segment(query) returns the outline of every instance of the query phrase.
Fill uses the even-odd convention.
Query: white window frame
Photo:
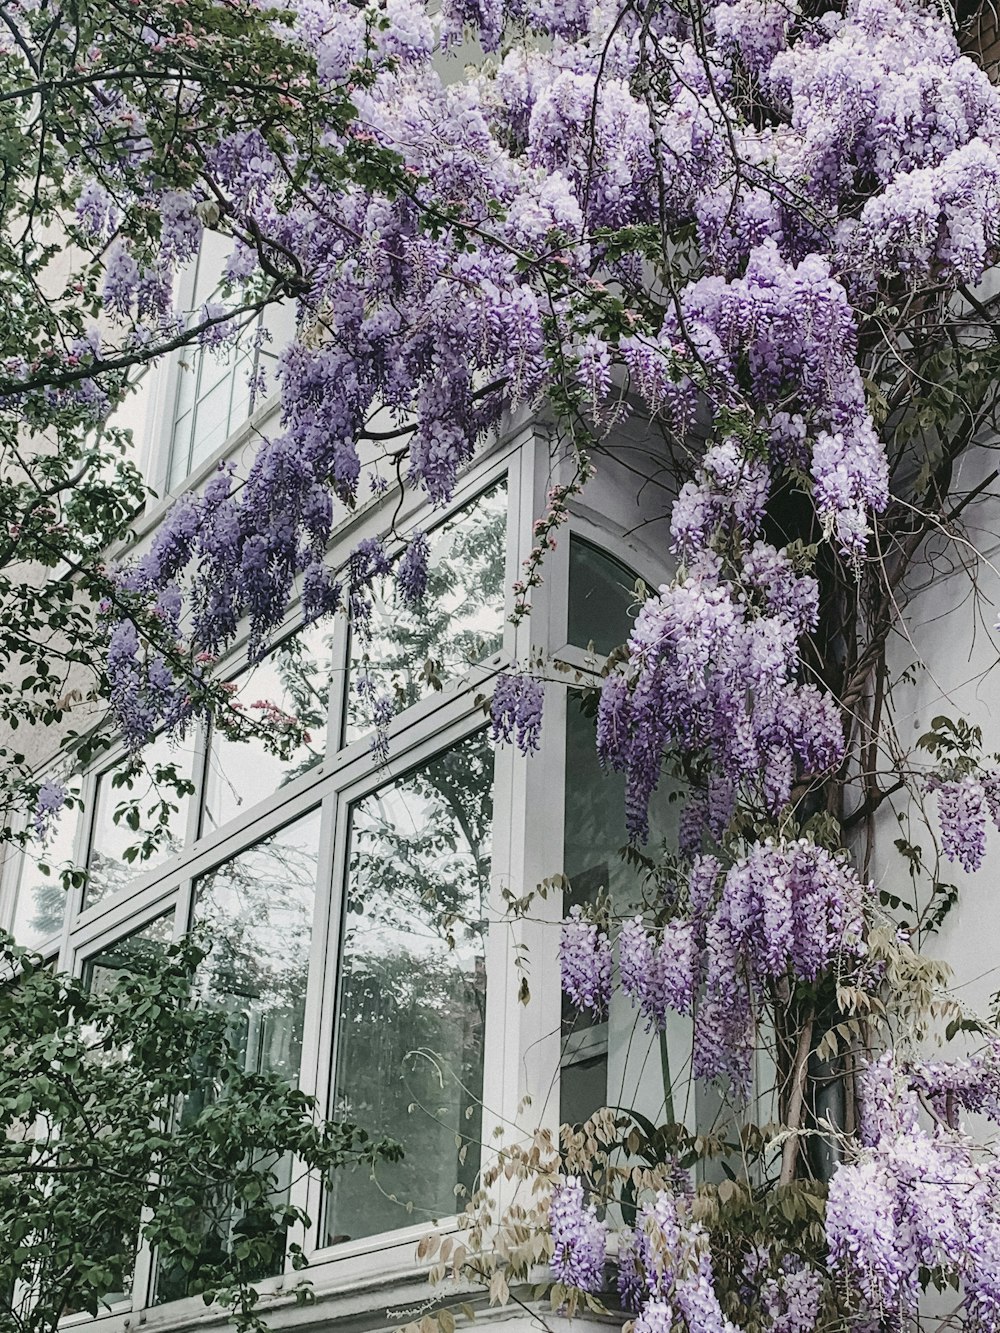
[[[659,554],[641,540],[622,535],[594,501],[602,479],[592,482],[583,502],[571,502],[569,526],[545,561],[543,585],[533,590],[531,616],[510,624],[511,587],[534,540],[533,528],[552,483],[568,479],[568,461],[552,461],[546,428],[525,414],[484,449],[462,478],[448,507],[434,509],[420,494],[390,495],[367,500],[337,527],[331,545],[332,568],[364,537],[382,536],[392,514],[401,539],[386,543],[391,559],[414,530],[437,527],[506,474],[508,511],[505,565],[506,609],[502,650],[398,714],[388,725],[389,762],[382,767],[371,757],[369,736],[342,746],[349,636],[344,616],[335,618],[331,649],[331,693],[324,758],[315,768],[213,831],[199,832],[208,747],[205,727],[195,733],[194,795],[190,799],[186,846],[159,865],[139,874],[127,890],[81,911],[67,911],[58,965],[78,973],[90,956],[173,908],[175,939],[189,926],[197,878],[319,805],[321,811],[317,892],[304,1020],[300,1086],[326,1106],[335,1064],[336,1003],[342,951],[340,929],[350,805],[486,725],[480,699],[490,693],[497,673],[538,657],[563,660],[595,682],[604,660],[567,641],[569,533],[576,533],[632,568],[668,573]],[[497,1145],[528,1141],[539,1126],[558,1134],[561,1050],[561,991],[558,967],[541,967],[538,960],[556,958],[563,906],[559,892],[537,900],[527,918],[511,921],[505,914],[503,889],[522,895],[561,870],[564,822],[567,678],[547,687],[542,747],[527,759],[506,745],[495,750],[490,922],[486,951],[487,992],[482,1131],[485,1163]],[[297,1181],[291,1197],[314,1219],[311,1235],[293,1235],[312,1255],[307,1276],[318,1286],[352,1290],[370,1281],[414,1276],[414,1244],[431,1229],[427,1220],[326,1248],[314,1248],[325,1220],[319,1181]],[[75,864],[87,864],[97,772],[110,770],[125,754],[119,746],[102,754],[84,786],[87,816],[79,822]],[[140,1312],[152,1297],[152,1257],[139,1249],[130,1309]],[[532,961],[529,1005],[518,1000],[516,960],[525,948]],[[248,664],[245,641],[219,663],[219,675],[230,679]],[[289,1263],[284,1274],[257,1284],[263,1295],[279,1293],[295,1278]],[[170,1305],[170,1321],[204,1309],[199,1298]],[[299,626],[294,608],[273,638],[276,643]],[[213,459],[186,480],[189,489],[215,464]],[[442,1232],[455,1229],[455,1217],[437,1220]],[[517,1187],[503,1185],[498,1193],[501,1204]],[[122,1309],[101,1318],[122,1324]],[[142,525],[147,534],[156,522],[155,512]]]

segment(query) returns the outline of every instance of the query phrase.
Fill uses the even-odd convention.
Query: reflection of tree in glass
[[[195,978],[195,993],[202,1002],[229,1014],[228,1034],[237,1059],[247,1073],[277,1076],[293,1084],[299,1081],[305,1005],[318,858],[319,812],[314,811],[215,869],[197,883],[194,921],[196,932],[212,945]],[[235,1215],[226,1192],[201,1198],[190,1222],[202,1230],[198,1262],[194,1269],[219,1260],[248,1223]],[[191,1123],[225,1092],[208,1078],[185,1099],[180,1123]],[[177,1299],[189,1292],[189,1274],[162,1264],[157,1277],[157,1300]],[[285,1194],[291,1167],[290,1159],[278,1157],[264,1164],[277,1178],[272,1204]],[[279,1268],[284,1246],[275,1240],[273,1248]]]
[[[394,578],[378,579],[373,588],[374,605],[369,634],[354,633],[352,641],[351,683],[367,674],[376,695],[388,695],[398,712],[501,647],[505,585],[506,483],[501,482],[431,533],[427,592],[416,611],[402,604]],[[371,727],[362,698],[352,689],[348,696],[348,740]]]
[[[234,715],[268,719],[272,733],[284,737],[284,747],[279,754],[248,727],[232,729],[232,735],[224,735],[216,728],[212,731],[204,812],[209,825],[221,826],[241,810],[260,802],[314,767],[323,758],[329,707],[329,689],[332,654],[330,629],[310,626],[281,641],[262,661],[235,679]]]
[[[28,943],[50,939],[61,929],[66,906],[66,890],[63,886],[62,876],[53,868],[52,874],[57,878],[48,878],[32,884],[28,879],[22,891],[26,902],[31,901],[30,916],[26,919],[27,933],[22,939],[20,932],[15,930],[19,943]],[[29,876],[33,867],[26,867],[24,875]]]
[[[205,1000],[228,1007],[234,1019],[233,1034],[250,1068],[271,1070],[296,1081],[298,1076],[318,859],[319,812],[314,812],[227,862],[198,882],[194,923],[212,943],[212,951],[199,973],[198,990]]]
[[[470,1186],[478,1169],[482,1087],[486,920],[493,804],[493,755],[484,735],[475,735],[361,802],[352,810],[351,845],[347,887],[334,1112],[351,1118],[361,1116],[380,1133],[391,1133],[404,1147],[404,1161],[379,1171],[377,1186],[357,1173],[345,1172],[336,1181],[328,1234],[331,1240],[373,1233],[406,1224],[405,1208],[417,1207],[420,1217],[447,1215],[455,1210],[455,1184]]]
[[[172,759],[165,737],[155,740],[144,758],[133,764],[123,764],[102,774],[98,782],[92,843],[87,870],[86,906],[90,906],[126,888],[141,872],[159,864],[180,849],[184,842],[188,800],[194,791],[191,754],[181,754]]]
[[[52,938],[60,931],[64,919],[68,893],[82,884],[84,878],[83,871],[71,864],[81,809],[78,788],[70,788],[75,803],[62,811],[55,829],[46,844],[41,845],[29,835],[24,843],[12,934],[24,946],[34,946]]]
[[[323,758],[329,710],[330,662],[332,654],[332,632],[323,636],[324,655],[318,655],[307,644],[301,632],[285,640],[275,649],[274,666],[282,687],[285,707],[298,719],[308,738],[294,753],[283,770],[279,785],[284,786],[312,768]]]

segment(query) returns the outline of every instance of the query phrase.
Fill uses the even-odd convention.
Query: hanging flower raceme
[[[691,1012],[698,975],[698,955],[696,947],[696,925],[693,921],[676,920],[649,934],[639,916],[623,924],[619,939],[619,960],[622,989],[640,1009],[647,1021],[647,1028],[664,1031],[669,1011],[687,1014]]]
[[[691,1215],[689,1199],[661,1189],[653,1203],[645,1204],[640,1211],[634,1232],[623,1236],[619,1251],[619,1286],[625,1305],[640,1312],[635,1326],[649,1329],[651,1333],[671,1333],[677,1326],[689,1333],[740,1333],[736,1327],[723,1313],[716,1290],[708,1233]]]
[[[975,1327],[995,1327],[1000,1313],[1000,1167],[992,1155],[980,1153],[968,1139],[939,1124],[932,1132],[919,1125],[919,1106],[908,1081],[888,1054],[863,1083],[863,1096],[876,1103],[866,1111],[870,1147],[857,1161],[840,1167],[830,1182],[827,1210],[827,1235],[834,1276],[846,1277],[875,1314],[890,1309],[903,1318],[916,1313],[922,1285],[921,1272],[930,1269],[959,1281],[964,1285],[966,1310]]]
[[[648,832],[648,800],[658,785],[665,749],[707,753],[726,786],[715,787],[717,797],[727,791],[730,808],[740,794],[775,813],[789,797],[795,776],[821,772],[839,762],[843,748],[843,734],[833,699],[795,681],[798,637],[816,615],[816,583],[810,578],[796,575],[782,553],[758,541],[748,555],[740,583],[726,578],[721,561],[711,553],[698,556],[682,578],[643,604],[628,641],[629,660],[623,671],[611,674],[604,683],[598,718],[598,745],[603,762],[626,773],[628,827],[633,836],[644,839]]]
[[[540,740],[544,694],[544,682],[536,677],[503,673],[496,678],[491,705],[491,738],[494,743],[514,743],[522,753],[528,754],[537,750]]]
[[[748,1093],[751,1070],[753,999],[765,997],[768,983],[784,978],[812,982],[836,962],[847,969],[864,955],[863,927],[864,909],[869,893],[847,861],[804,839],[788,844],[767,842],[756,845],[726,873],[717,907],[705,925],[705,992],[695,1016],[694,1069],[703,1078],[729,1077],[739,1091]]]
[[[581,907],[575,906],[562,926],[560,951],[562,990],[567,997],[578,1009],[590,1011],[598,1020],[606,1017],[612,988],[612,950],[607,935],[594,923],[584,919]]]
[[[977,870],[982,863],[986,848],[987,828],[987,812],[996,827],[1000,830],[1000,782],[996,774],[967,774],[963,777],[948,781],[931,781],[930,786],[937,794],[938,815],[941,827],[943,852],[952,860],[956,860],[967,872]]]
[[[554,1186],[549,1206],[548,1219],[553,1248],[550,1264],[555,1280],[563,1285],[589,1292],[600,1291],[603,1285],[606,1250],[606,1229],[597,1217],[595,1204],[585,1205],[583,1188],[579,1179],[569,1176],[565,1181]]]
[[[60,782],[46,781],[39,786],[33,822],[35,838],[44,844],[53,832],[66,801],[66,789]]]

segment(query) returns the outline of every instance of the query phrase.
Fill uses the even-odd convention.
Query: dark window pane
[[[634,614],[636,574],[624,564],[583,539],[573,536],[570,540],[569,575],[568,643],[584,648],[592,641],[596,651],[605,655],[629,638]]]
[[[567,699],[564,870],[570,886],[564,894],[564,910],[594,902],[601,892],[609,898],[617,922],[639,911],[645,889],[639,871],[621,856],[627,842],[624,821],[624,775],[603,770],[597,757],[595,717],[581,694],[571,689]],[[616,989],[613,993],[608,1020],[599,1023],[564,1000],[560,1117],[565,1122],[578,1124],[602,1104],[633,1106],[657,1120],[663,1113],[664,1052],[626,996]],[[671,840],[674,824],[673,807],[668,800],[668,784],[664,782],[650,805],[651,851],[664,839]]]

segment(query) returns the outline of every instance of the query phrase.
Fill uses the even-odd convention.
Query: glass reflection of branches
[[[288,742],[286,752],[279,756],[252,733],[240,739],[230,738],[213,729],[209,750],[203,818],[203,832],[223,825],[243,810],[267,798],[314,767],[322,760],[328,721],[332,630],[328,624],[310,626],[281,641],[262,661],[235,678],[233,700],[235,707],[267,717],[278,730],[287,718]]]
[[[229,1014],[229,1035],[244,1071],[276,1075],[292,1084],[299,1082],[305,1011],[305,1001],[317,879],[320,814],[316,809],[214,869],[196,883],[193,928],[212,945],[196,976],[195,993],[203,1003],[224,1009]],[[191,1225],[202,1232],[200,1254],[190,1274],[162,1264],[158,1272],[156,1292],[158,1302],[186,1295],[191,1278],[203,1265],[217,1263],[251,1221],[235,1215],[227,1193],[203,1196],[192,1210]],[[223,1090],[207,1084],[186,1098],[181,1123],[191,1122]],[[291,1179],[292,1161],[286,1157],[266,1163],[275,1180],[275,1199],[286,1193]],[[272,1248],[277,1267],[283,1259],[283,1239],[276,1234]]]
[[[404,605],[393,577],[377,579],[373,587],[373,610],[364,628],[353,633],[344,741],[351,742],[372,727],[365,700],[376,697],[391,699],[394,713],[403,710],[500,648],[502,643],[507,505],[507,487],[504,479],[429,534],[428,588],[418,609]]]
[[[62,810],[47,841],[42,845],[29,836],[22,851],[17,894],[11,931],[18,944],[33,948],[54,937],[61,931],[65,917],[70,889],[79,888],[83,880],[83,871],[72,865],[76,837],[82,812],[79,780],[74,780],[69,787],[72,803]]]
[[[357,802],[352,808],[344,919],[344,947],[339,1001],[333,1114],[357,1120],[403,1143],[404,1161],[380,1169],[376,1182],[347,1169],[336,1177],[326,1228],[329,1243],[403,1226],[415,1208],[414,1221],[449,1215],[456,1210],[455,1186],[469,1189],[479,1169],[485,996],[485,946],[493,806],[493,754],[484,734],[478,732],[406,775]]]
[[[184,845],[189,797],[194,790],[193,777],[194,756],[192,743],[176,746],[165,736],[159,736],[147,748],[138,762],[125,761],[101,774],[96,786],[94,819],[87,870],[86,908],[125,889],[137,876],[159,864]]]
[[[193,925],[212,942],[211,952],[200,970],[198,988],[204,1001],[228,1008],[233,1017],[233,1035],[249,1068],[279,1073],[294,1083],[298,1078],[318,860],[320,812],[315,810],[216,868],[197,883]]]

